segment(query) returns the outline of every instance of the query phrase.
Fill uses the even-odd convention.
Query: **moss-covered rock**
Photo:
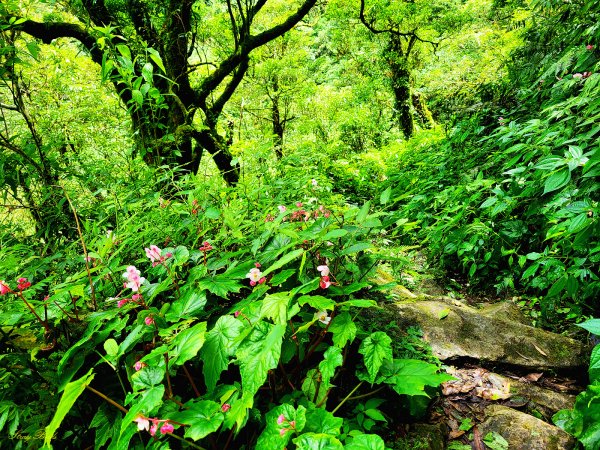
[[[575,440],[564,431],[537,418],[504,406],[492,405],[485,409],[486,419],[479,427],[480,435],[484,438],[488,433],[495,432],[501,435],[507,441],[509,450],[569,450],[574,448]]]
[[[587,349],[579,342],[564,336],[529,326],[514,320],[507,314],[505,318],[500,313],[487,314],[453,299],[441,298],[434,300],[418,300],[397,302],[388,306],[393,318],[401,328],[418,325],[423,331],[423,337],[431,346],[433,354],[442,360],[459,357],[467,357],[488,362],[511,364],[534,369],[570,369],[586,366]]]

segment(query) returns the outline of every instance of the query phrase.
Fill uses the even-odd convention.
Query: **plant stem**
[[[348,398],[348,400],[355,400],[368,397],[369,396],[373,395],[382,390],[387,386],[382,386],[368,393],[352,397]]]
[[[360,386],[365,382],[363,381],[361,381],[338,405],[331,413],[334,414],[347,400],[351,398],[352,394],[358,390]]]
[[[200,397],[201,395],[193,380],[190,373],[184,363],[183,365],[183,369],[185,373],[185,374],[189,381],[194,392],[197,397]]]

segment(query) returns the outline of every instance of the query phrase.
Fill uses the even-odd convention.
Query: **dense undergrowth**
[[[247,164],[237,187],[225,189],[216,175],[174,181],[171,170],[149,170],[138,157],[122,178],[112,168],[111,189],[96,192],[101,204],[77,197],[75,181],[62,187],[73,195],[76,208],[65,202],[62,214],[77,213],[78,225],[51,237],[3,222],[0,237],[1,306],[0,425],[2,448],[38,448],[43,445],[64,448],[318,448],[379,449],[394,445],[392,403],[402,403],[405,421],[421,412],[437,386],[448,378],[422,346],[412,344],[419,333],[377,323],[378,303],[386,302],[385,288],[371,281],[381,264],[398,273],[406,264],[402,250],[419,245],[432,266],[469,284],[471,289],[523,296],[538,324],[559,331],[598,313],[600,249],[599,200],[600,136],[600,9],[594,1],[563,3],[537,1],[540,25],[531,27],[507,68],[511,76],[484,87],[486,103],[451,126],[419,131],[412,139],[366,139],[381,146],[364,153],[335,144],[301,144],[275,164],[268,164],[272,148],[249,149],[256,164]],[[558,414],[556,421],[592,449],[597,443],[597,350],[593,351],[589,389],[578,399],[575,410]]]
[[[494,289],[501,294],[527,293],[541,309],[543,324],[559,328],[565,319],[573,321],[584,315],[599,314],[594,300],[599,294],[600,232],[598,214],[600,159],[598,148],[600,104],[599,48],[598,7],[592,2],[583,2],[584,8],[580,4],[556,6],[555,17],[561,18],[527,33],[525,46],[515,55],[510,67],[515,78],[496,87],[496,95],[510,106],[485,109],[458,123],[447,137],[431,132],[411,141],[398,151],[390,150],[398,156],[388,174],[394,205],[410,222],[418,222],[418,231],[409,235],[416,242],[426,247],[431,259],[448,271],[465,278],[474,289]]]

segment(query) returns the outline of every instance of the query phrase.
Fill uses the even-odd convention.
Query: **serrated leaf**
[[[373,244],[366,242],[359,242],[347,248],[343,249],[340,253],[341,256],[347,255],[360,252],[370,248],[372,248]]]
[[[454,379],[446,373],[437,374],[438,368],[434,365],[420,360],[404,359],[391,360],[386,360],[381,368],[381,374],[385,383],[391,384],[396,392],[401,395],[427,395],[425,392],[425,386],[438,387],[441,383]]]
[[[142,76],[146,82],[151,83],[152,83],[153,79],[153,65],[149,62],[147,62],[142,68]]]
[[[229,362],[229,357],[233,355],[236,347],[235,342],[244,326],[242,322],[232,316],[224,315],[219,318],[211,331],[207,333],[205,343],[201,350],[201,358],[204,362],[203,367],[203,372],[207,388],[209,392],[213,391],[223,370],[227,369]]]
[[[305,433],[292,440],[298,450],[343,450],[343,446],[337,438],[331,435],[322,433]]]
[[[335,229],[326,233],[322,238],[324,241],[336,239],[344,236],[348,234],[348,231],[344,229]]]
[[[185,437],[195,441],[203,438],[217,430],[224,421],[224,416],[221,410],[221,405],[217,402],[206,400],[188,402],[185,406],[188,409],[170,415],[169,418],[175,421],[188,425],[185,429]]]
[[[385,450],[385,444],[382,438],[377,435],[371,434],[361,434],[353,436],[352,440],[344,446],[344,450]]]
[[[356,336],[357,328],[349,313],[344,312],[334,317],[329,327],[329,331],[333,334],[333,344],[342,349],[349,341],[351,344]]]
[[[381,366],[385,360],[392,360],[391,338],[385,332],[374,332],[371,335],[364,339],[359,348],[359,353],[364,356],[364,363],[369,375],[369,381],[373,384]]]
[[[322,382],[325,389],[329,389],[329,384],[332,377],[334,376],[336,369],[342,365],[343,359],[341,350],[339,347],[331,346],[326,350],[324,354],[324,358],[319,365],[319,370],[321,374]]]
[[[169,353],[170,358],[170,365],[181,365],[192,358],[194,358],[204,343],[207,325],[206,322],[202,322],[181,332],[172,340]]]
[[[290,292],[279,292],[279,293],[267,295],[262,302],[261,313],[261,317],[266,317],[272,319],[277,324],[285,324],[287,320],[287,312],[291,297]]]
[[[303,249],[298,249],[286,254],[276,262],[274,263],[267,269],[263,272],[263,277],[274,271],[280,268],[302,255],[306,251]]]
[[[304,379],[302,384],[301,389],[305,396],[312,402],[316,404],[321,404],[325,403],[325,399],[327,394],[327,388],[323,385],[319,371],[316,369],[309,369]]]
[[[273,286],[279,286],[282,284],[290,277],[295,273],[296,273],[296,269],[286,269],[274,275],[272,279],[270,280],[270,284]]]
[[[551,174],[546,180],[543,194],[547,193],[552,192],[563,187],[570,181],[571,177],[570,171],[568,167],[564,167],[556,172]]]
[[[330,412],[323,408],[317,408],[313,407],[306,412],[306,425],[303,431],[308,432],[323,433],[337,436],[340,432],[344,419],[336,417]]]
[[[151,388],[161,383],[165,375],[165,369],[161,367],[147,366],[136,372],[131,375],[132,385],[135,391],[143,390]]]
[[[246,398],[253,398],[260,387],[264,384],[269,370],[277,367],[281,351],[281,346],[286,327],[285,325],[272,325],[266,322],[261,321],[256,324],[250,333],[239,346],[236,353],[237,353],[242,381],[243,395]]]
[[[313,296],[309,295],[305,295],[298,298],[298,303],[301,307],[302,305],[307,304],[318,311],[329,310],[333,310],[336,304],[334,300],[321,296],[317,295]]]
[[[165,315],[165,319],[170,322],[177,322],[182,319],[188,319],[195,318],[195,315],[203,311],[207,301],[206,293],[200,289],[188,288],[184,290],[182,288],[182,293],[181,297],[171,303],[169,310]]]
[[[50,446],[51,440],[63,421],[65,417],[81,394],[94,378],[94,374],[91,368],[87,374],[77,380],[68,383],[65,387],[54,415],[50,423],[45,429],[45,435],[44,444]]]
[[[221,297],[226,298],[228,293],[231,292],[237,293],[242,289],[242,284],[238,281],[234,279],[229,278],[223,275],[217,275],[212,277],[203,279],[198,281],[198,289],[206,289],[212,293],[216,295]]]

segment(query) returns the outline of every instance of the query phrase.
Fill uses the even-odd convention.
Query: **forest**
[[[600,3],[594,0],[1,0],[0,11],[0,449],[416,450],[600,449]]]

